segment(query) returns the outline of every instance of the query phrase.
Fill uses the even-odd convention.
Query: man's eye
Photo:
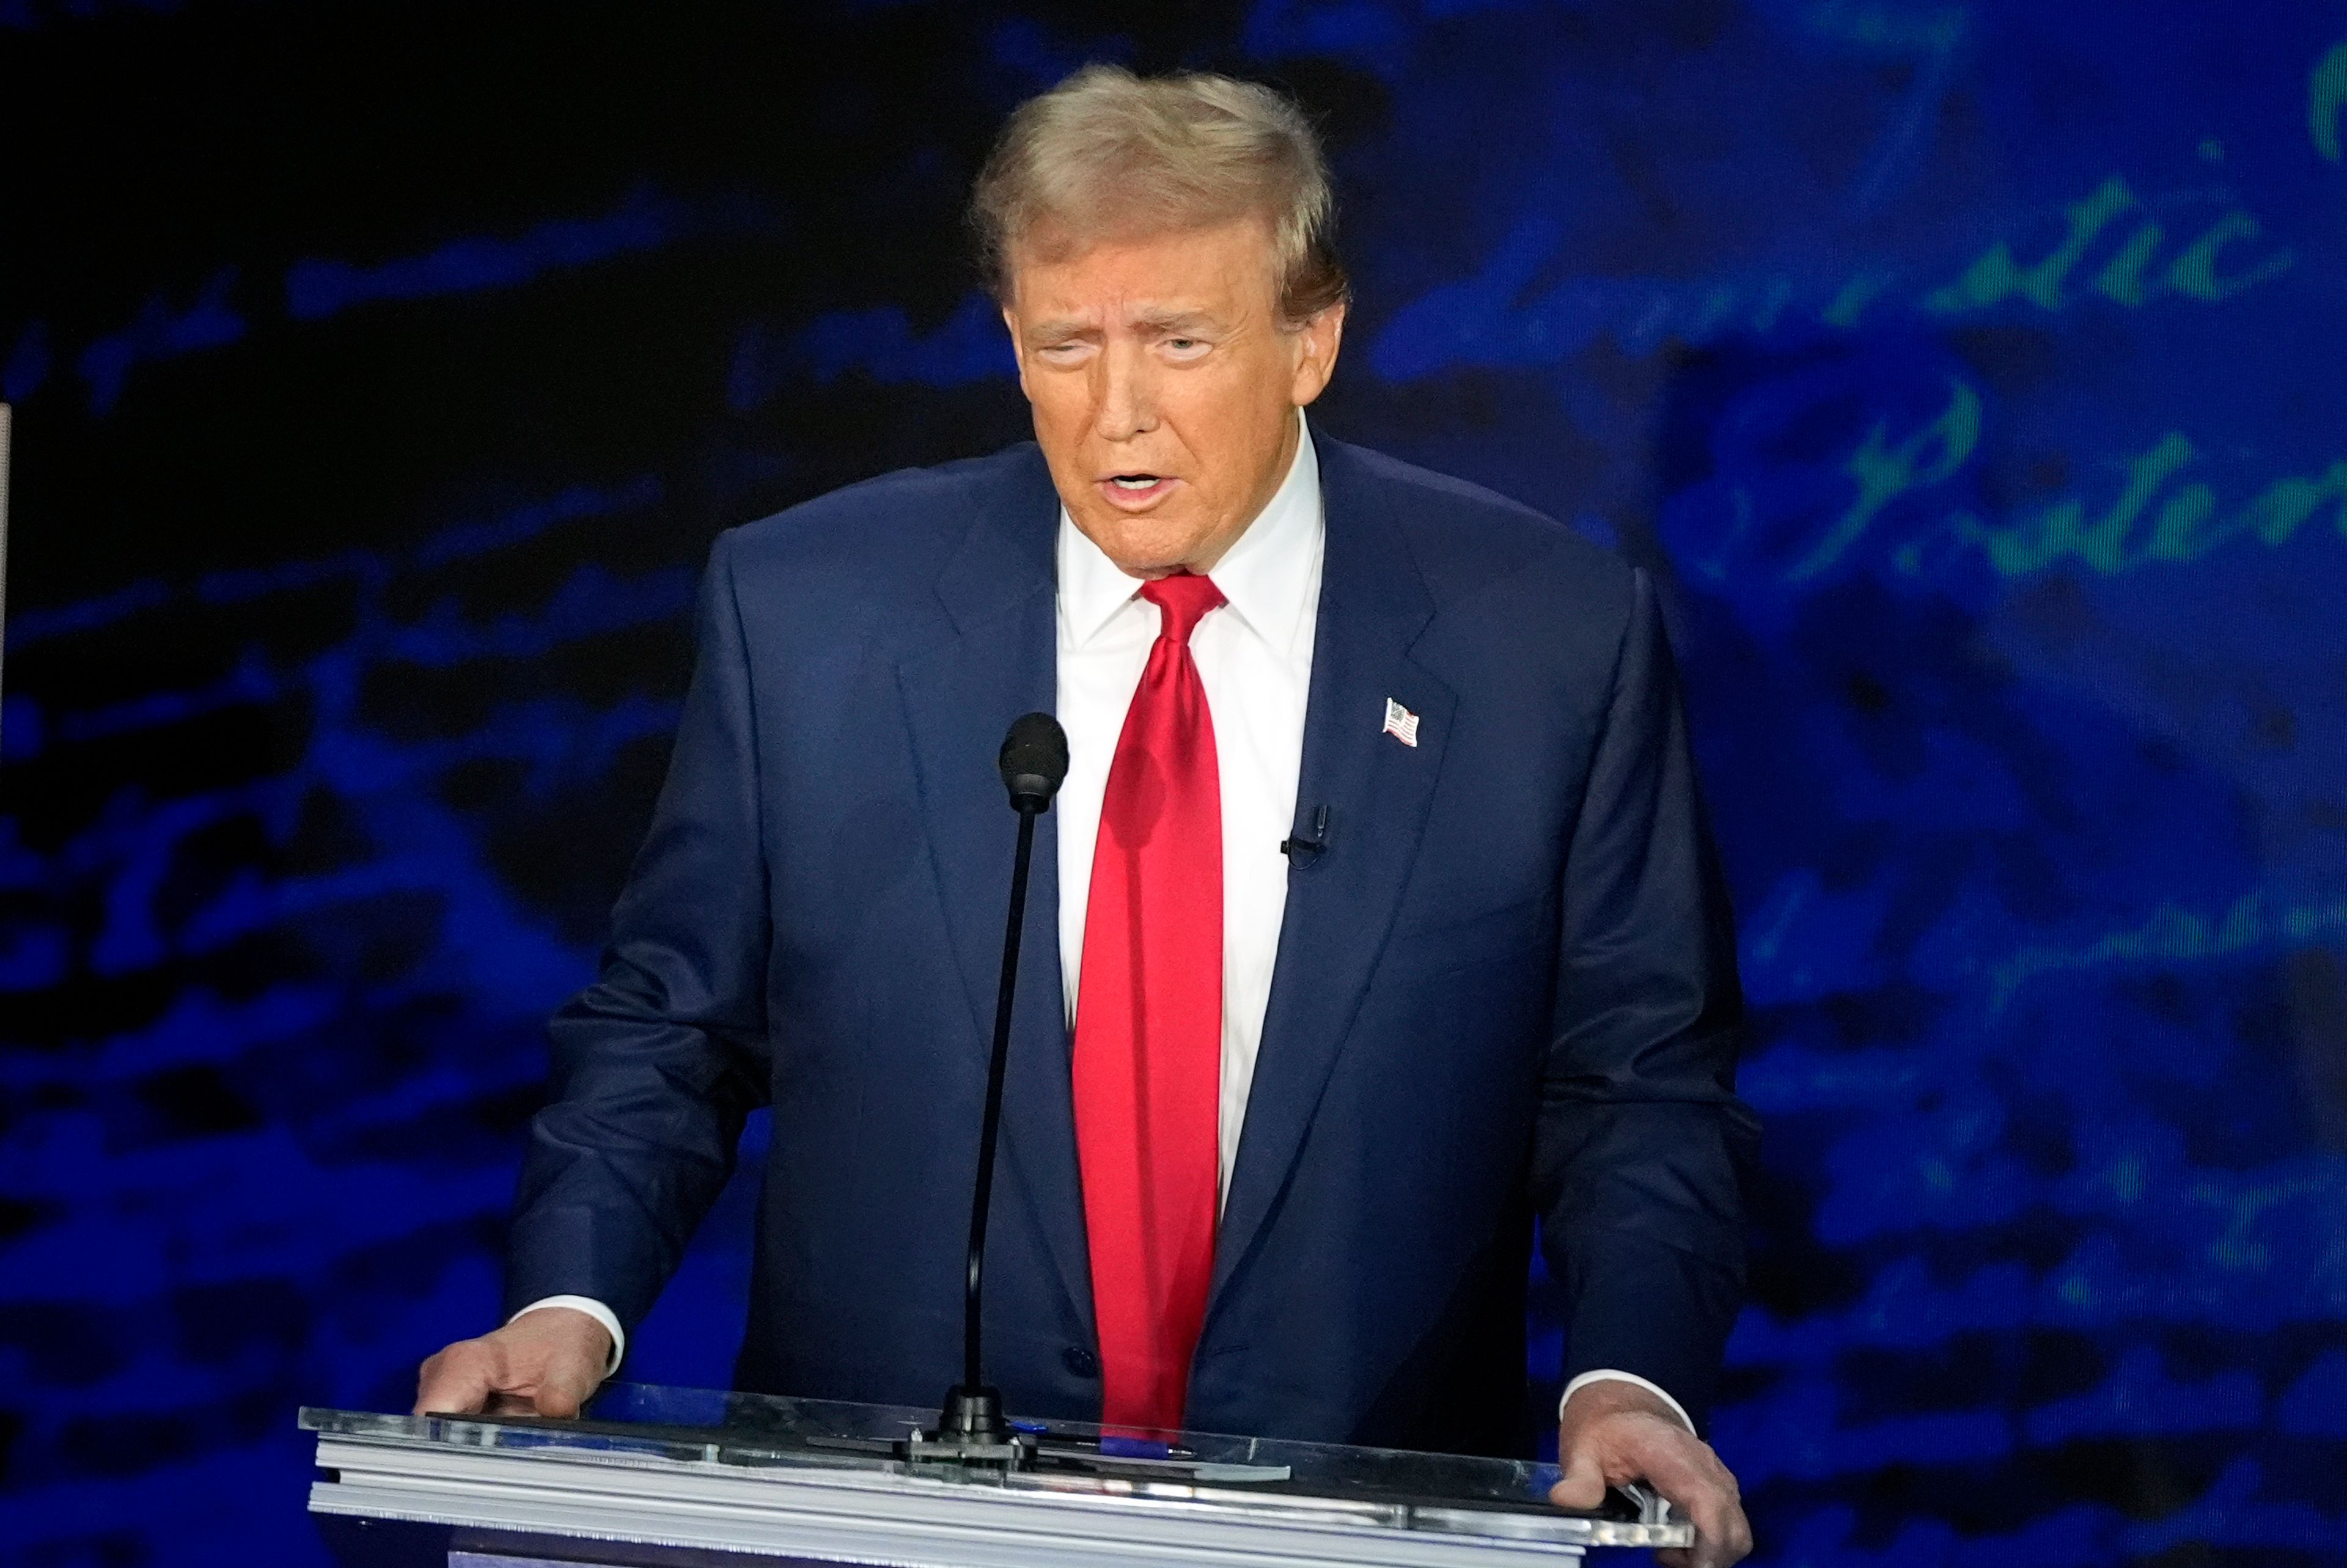
[[[1204,351],[1208,345],[1201,340],[1181,337],[1164,339],[1167,349],[1177,355],[1193,356]]]

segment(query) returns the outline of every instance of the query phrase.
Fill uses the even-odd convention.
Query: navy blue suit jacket
[[[1304,743],[1297,830],[1328,807],[1326,852],[1294,864],[1269,1005],[1187,1406],[1194,1429],[1468,1451],[1512,1452],[1529,1442],[1523,1313],[1534,1217],[1564,1306],[1567,1373],[1604,1366],[1651,1377],[1703,1419],[1742,1286],[1740,1174],[1758,1126],[1732,1091],[1739,1007],[1730,918],[1705,827],[1665,639],[1648,579],[1545,518],[1481,489],[1318,436],[1327,524],[1325,569]],[[566,1292],[601,1299],[630,1326],[647,1311],[730,1170],[745,1114],[773,1107],[741,1387],[806,1396],[932,1405],[958,1374],[963,1255],[1015,826],[994,762],[1010,721],[1054,703],[1056,497],[1039,450],[1029,444],[982,459],[878,477],[723,535],[700,601],[699,657],[652,828],[619,903],[602,973],[552,1023],[557,1100],[535,1119],[512,1232],[508,1306]],[[1044,819],[1028,917],[986,1284],[988,1370],[1015,1413],[1097,1419],[1100,1392],[1058,956],[1055,836]],[[1381,732],[1389,698],[1420,715],[1415,748]]]

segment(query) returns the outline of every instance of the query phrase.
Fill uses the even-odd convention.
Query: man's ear
[[[1010,306],[1001,306],[1001,316],[1010,341],[1018,379],[1022,394],[1032,397],[1028,389],[1024,356],[1020,348],[1020,335],[1015,314]]]
[[[1294,330],[1299,349],[1291,398],[1297,406],[1307,405],[1316,400],[1331,379],[1339,352],[1346,313],[1345,303],[1337,302],[1323,309]]]

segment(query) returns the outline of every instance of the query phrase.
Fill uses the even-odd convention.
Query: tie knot
[[[1194,629],[1207,612],[1227,602],[1208,577],[1182,573],[1143,583],[1140,594],[1161,610],[1163,622],[1160,634],[1185,646]]]

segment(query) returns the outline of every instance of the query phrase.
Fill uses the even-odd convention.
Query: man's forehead
[[[1269,303],[1275,268],[1267,236],[1258,224],[1235,224],[1105,240],[1082,247],[1020,247],[1014,253],[1009,279],[1018,313],[1033,320],[1080,320],[1086,324],[1163,324],[1186,320],[1230,320]]]

